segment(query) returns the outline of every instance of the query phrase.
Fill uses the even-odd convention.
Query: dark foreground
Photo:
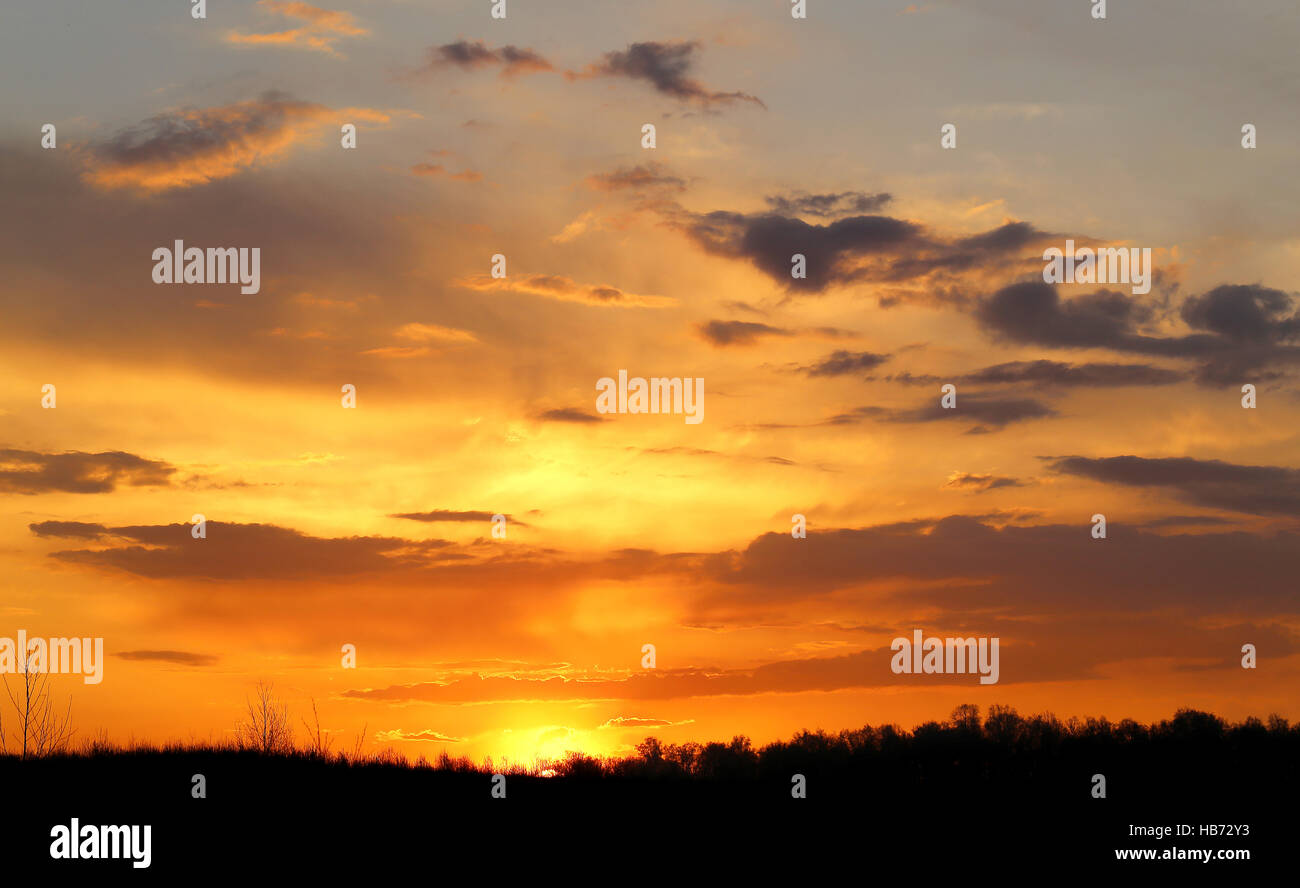
[[[1096,726],[1054,733],[1032,730],[1032,723],[927,725],[910,734],[882,730],[836,735],[808,734],[755,751],[740,741],[699,747],[642,746],[641,756],[613,764],[578,757],[556,764],[553,778],[507,772],[504,798],[493,798],[493,773],[446,761],[436,767],[230,750],[112,751],[25,761],[0,757],[0,833],[7,876],[32,869],[145,880],[208,873],[328,873],[347,866],[447,881],[462,872],[615,882],[760,872],[811,876],[905,868],[920,877],[1050,866],[1049,873],[1104,866],[1184,873],[1208,865],[1219,876],[1243,867],[1295,868],[1300,831],[1300,731],[1281,723],[1228,726],[1202,713],[1184,713],[1160,726]],[[51,859],[51,829],[76,817],[80,825],[151,825],[151,866],[136,870],[128,860]],[[1177,859],[1189,851],[1249,851],[1250,861]],[[1176,856],[1151,862],[1117,861],[1116,850],[1151,850]],[[791,798],[796,773],[806,778],[806,798]],[[1093,798],[1094,774],[1106,777],[1106,798]],[[192,797],[196,773],[206,779],[206,798]]]

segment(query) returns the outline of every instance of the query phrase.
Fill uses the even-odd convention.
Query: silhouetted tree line
[[[1206,712],[1182,708],[1170,719],[1147,725],[1129,719],[1073,718],[1063,721],[1050,714],[1022,716],[1010,706],[992,705],[982,720],[977,705],[959,705],[946,722],[929,721],[908,732],[890,724],[834,732],[802,731],[791,739],[755,747],[747,736],[735,736],[730,742],[668,743],[651,736],[641,742],[634,757],[604,759],[573,753],[549,766],[559,776],[579,779],[622,778],[634,781],[786,784],[794,774],[805,774],[811,795],[858,794],[865,785],[880,793],[947,795],[994,790],[1010,797],[1089,798],[1092,775],[1105,775],[1110,798],[1173,797],[1224,799],[1237,790],[1300,785],[1300,729],[1278,715],[1232,723]]]
[[[101,739],[42,758],[0,757],[0,784],[6,780],[149,784],[159,769],[222,775],[216,785],[299,787],[293,792],[373,793],[398,795],[437,786],[437,792],[486,797],[482,779],[495,773],[508,775],[511,795],[677,798],[789,798],[794,775],[803,775],[808,798],[855,800],[867,793],[899,800],[970,796],[991,804],[1040,800],[1043,804],[1089,800],[1095,775],[1105,776],[1107,797],[1120,802],[1155,799],[1222,803],[1300,791],[1300,729],[1278,715],[1232,723],[1212,714],[1186,708],[1155,725],[1095,718],[1059,720],[1049,713],[1024,717],[1008,706],[993,705],[982,719],[977,706],[959,705],[948,720],[926,722],[909,731],[887,724],[833,732],[803,730],[791,738],[757,747],[744,735],[726,742],[674,743],[647,736],[630,756],[599,757],[572,751],[559,759],[532,763],[476,761],[442,752],[432,760],[412,760],[388,746],[371,753],[330,751],[318,725],[305,747],[295,743],[284,707],[261,685],[234,742],[120,747]]]

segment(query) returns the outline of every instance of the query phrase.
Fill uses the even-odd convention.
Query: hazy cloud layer
[[[841,655],[776,660],[748,669],[725,669],[712,666],[660,669],[611,678],[601,674],[540,677],[503,675],[458,677],[448,681],[415,683],[344,691],[342,696],[376,702],[415,701],[467,705],[487,702],[548,701],[552,702],[643,701],[782,693],[826,692],[858,688],[979,686],[975,674],[894,674],[890,667],[894,651],[886,644]],[[945,637],[1000,636],[999,686],[1028,682],[1101,679],[1104,664],[1151,657],[1174,658],[1202,668],[1234,669],[1239,639],[1246,632],[1283,656],[1300,650],[1300,641],[1283,629],[1256,623],[1214,627],[1180,626],[1180,633],[1173,633],[1157,618],[1134,617],[1133,625],[1106,632],[1107,622],[1091,615],[1080,619],[1073,634],[1063,635],[1064,623],[1051,620],[1044,626],[1026,629],[1000,617],[988,617],[947,629],[924,630],[926,635]],[[662,727],[672,723],[658,719],[640,720]],[[894,631],[911,640],[911,626]]]
[[[483,174],[473,169],[468,169],[458,172],[452,172],[441,164],[424,162],[411,166],[412,175],[433,178],[440,178],[444,177],[455,181],[478,182],[483,180]]]

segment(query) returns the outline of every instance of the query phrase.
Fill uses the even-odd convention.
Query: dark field
[[[494,768],[448,757],[412,762],[393,754],[354,756],[287,749],[271,753],[231,747],[106,748],[23,761],[11,756],[0,759],[0,786],[4,786],[6,836],[16,842],[8,860],[18,865],[122,870],[137,878],[223,867],[255,845],[273,870],[296,871],[349,862],[381,867],[430,853],[476,865],[509,866],[580,843],[584,860],[617,863],[650,854],[665,865],[711,848],[720,867],[731,849],[746,847],[747,866],[810,866],[855,848],[861,865],[911,854],[928,861],[978,854],[991,863],[1115,864],[1115,848],[1251,849],[1252,863],[1288,861],[1296,829],[1295,802],[1300,785],[1300,731],[1278,718],[1231,725],[1203,712],[1185,711],[1156,725],[1026,718],[996,706],[982,722],[972,707],[955,711],[953,719],[904,732],[888,726],[829,734],[812,732],[756,749],[743,737],[727,743],[669,745],[650,738],[628,759],[598,760],[576,754],[529,768],[504,767],[506,799],[492,798]],[[152,824],[152,866],[134,871],[126,861],[54,861],[49,858],[49,829],[76,816],[81,824]],[[1131,826],[1191,825],[1191,836],[1132,836]],[[1203,835],[1200,826],[1249,824],[1249,835]],[[794,774],[806,777],[806,799],[791,798]],[[206,777],[206,798],[191,797],[194,774]],[[1093,798],[1093,774],[1106,777],[1106,798]],[[1204,862],[1164,861],[1120,866],[1205,866]],[[300,855],[324,840],[325,857]],[[1219,869],[1251,864],[1211,861]]]

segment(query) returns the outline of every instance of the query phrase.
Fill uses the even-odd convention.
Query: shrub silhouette
[[[236,728],[237,741],[242,748],[257,750],[265,754],[286,753],[294,750],[293,732],[285,704],[274,696],[272,684],[264,681],[258,681],[255,698],[247,701],[247,712],[245,720],[239,723]]]

